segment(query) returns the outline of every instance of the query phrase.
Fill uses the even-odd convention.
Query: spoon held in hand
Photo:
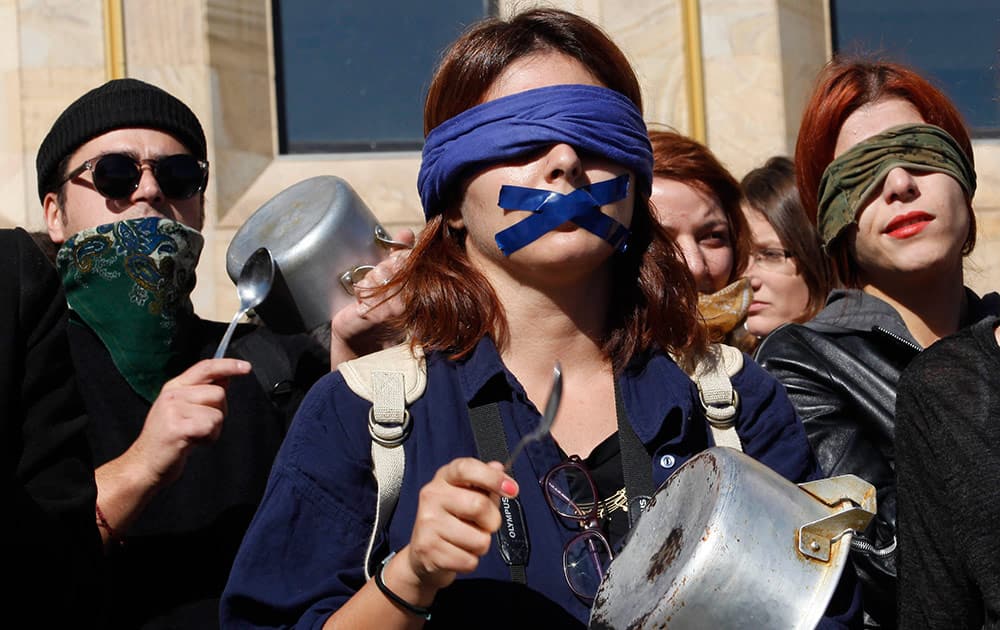
[[[249,310],[261,304],[268,294],[273,284],[275,272],[275,263],[268,249],[263,247],[258,249],[248,258],[241,271],[236,284],[240,307],[231,321],[215,353],[214,358],[220,358],[224,356],[238,322]]]
[[[557,361],[553,369],[553,382],[541,421],[535,429],[523,437],[516,445],[504,467],[505,472],[509,472],[516,458],[527,444],[541,439],[550,433],[559,406],[562,393],[562,372],[560,363]]]

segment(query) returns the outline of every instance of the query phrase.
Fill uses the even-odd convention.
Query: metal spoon
[[[509,473],[516,458],[527,444],[541,439],[549,434],[561,401],[562,387],[562,373],[560,363],[557,361],[553,369],[553,382],[541,421],[535,429],[526,435],[518,442],[504,467],[505,472]]]
[[[213,357],[217,359],[224,356],[238,322],[247,311],[259,305],[267,296],[272,286],[275,273],[275,264],[272,256],[268,248],[260,247],[247,260],[242,268],[236,284],[238,294],[240,301],[240,307],[231,321]]]

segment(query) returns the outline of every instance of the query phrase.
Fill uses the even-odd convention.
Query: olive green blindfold
[[[818,214],[818,226],[825,250],[840,235],[844,228],[853,223],[864,202],[877,191],[893,168],[902,167],[910,171],[943,173],[949,175],[959,183],[970,200],[974,196],[976,185],[976,176],[971,163],[956,141],[945,131],[937,126],[925,124],[908,124],[891,128],[856,145],[829,164],[820,180]]]

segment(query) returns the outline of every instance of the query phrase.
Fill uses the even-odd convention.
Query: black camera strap
[[[511,572],[511,580],[516,583],[526,584],[526,567],[530,554],[530,544],[525,521],[519,499],[501,497],[501,507],[502,525],[495,535],[501,555]],[[510,456],[500,414],[498,403],[492,402],[476,406],[470,405],[468,410],[479,456],[482,461],[493,461],[506,462]]]
[[[631,500],[636,497],[651,497],[655,488],[652,477],[651,456],[642,443],[628,419],[617,378],[614,378],[614,389],[618,430],[618,436],[621,452],[623,475],[627,498]],[[644,511],[647,506],[642,503],[639,508]]]

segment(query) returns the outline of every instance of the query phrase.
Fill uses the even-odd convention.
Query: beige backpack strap
[[[717,445],[730,447],[742,451],[742,446],[735,428],[735,422],[739,408],[739,395],[732,386],[731,378],[742,369],[744,357],[742,351],[735,347],[719,343],[712,343],[706,353],[698,357],[693,365],[680,363],[698,387],[701,404]]]
[[[401,344],[384,350],[342,363],[337,367],[348,386],[359,396],[373,403],[368,417],[369,431],[372,437],[372,450],[373,470],[378,490],[375,521],[365,555],[364,564],[366,579],[371,577],[369,566],[374,544],[379,532],[383,530],[397,503],[405,468],[403,443],[410,433],[410,417],[406,406],[423,394],[427,381],[426,368],[420,347],[412,353],[409,344]]]

